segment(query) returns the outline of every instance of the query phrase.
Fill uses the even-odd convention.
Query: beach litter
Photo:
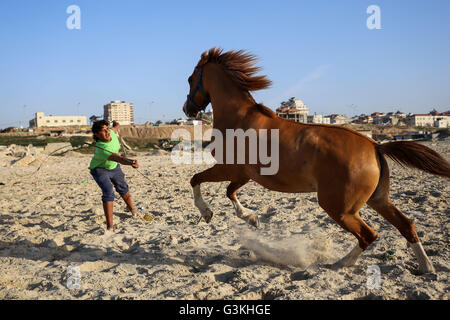
[[[387,250],[385,254],[386,258],[389,259],[393,259],[395,256],[395,250]]]
[[[154,216],[152,214],[146,213],[141,217],[145,220],[150,222],[154,220]],[[141,212],[146,208],[142,206],[138,206],[137,209]]]
[[[154,220],[154,216],[150,214],[146,213],[143,217],[143,219],[150,222]]]

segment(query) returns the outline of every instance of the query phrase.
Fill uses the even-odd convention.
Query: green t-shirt
[[[116,168],[118,164],[117,162],[107,160],[111,154],[110,153],[98,148],[95,148],[94,155],[90,163],[89,168],[91,170],[95,168],[103,168],[108,170],[112,170]],[[110,131],[111,140],[108,142],[97,141],[95,145],[112,152],[113,153],[118,153],[120,149],[120,143],[117,136],[111,128]]]

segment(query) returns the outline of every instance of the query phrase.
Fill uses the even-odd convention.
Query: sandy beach
[[[100,190],[87,169],[91,156],[72,153],[62,157],[49,157],[37,173],[39,161],[27,166],[10,166],[18,157],[0,156],[0,299],[305,299],[450,299],[450,254],[449,239],[450,220],[449,209],[449,184],[447,180],[389,162],[391,170],[391,197],[394,204],[414,222],[424,247],[436,270],[436,274],[418,275],[417,262],[405,240],[396,229],[366,205],[360,212],[363,219],[379,233],[378,239],[361,257],[355,266],[335,271],[328,266],[349,252],[357,243],[356,239],[337,225],[319,206],[315,193],[297,194],[271,192],[251,181],[239,191],[238,197],[243,206],[258,213],[262,223],[259,229],[251,227],[235,216],[233,206],[225,194],[227,183],[211,183],[202,185],[203,196],[215,213],[210,225],[202,221],[197,225],[199,213],[195,206],[189,181],[192,175],[205,169],[211,165],[173,165],[169,154],[138,153],[140,169],[151,181],[146,179],[132,168],[122,166],[135,205],[155,217],[152,221],[131,217],[118,195],[114,204],[114,221],[116,229],[112,234],[106,233]],[[368,288],[367,281],[371,274],[367,268],[377,264],[381,274],[380,288]],[[426,144],[450,160],[450,142],[434,142]],[[67,284],[74,268],[79,271],[79,286],[74,288]]]

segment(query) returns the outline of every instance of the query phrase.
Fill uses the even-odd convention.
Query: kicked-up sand
[[[192,175],[209,167],[205,165],[175,165],[169,155],[141,153],[137,156],[141,171],[150,181],[130,167],[122,166],[135,205],[155,218],[151,221],[131,217],[119,196],[114,203],[115,233],[105,232],[105,221],[101,201],[101,191],[91,177],[87,168],[91,157],[72,153],[63,157],[49,157],[36,174],[39,162],[17,167],[10,167],[16,157],[0,156],[0,299],[388,299],[449,299],[450,252],[449,243],[449,184],[447,180],[389,162],[391,170],[391,197],[394,204],[414,222],[425,249],[436,270],[436,274],[418,275],[416,258],[398,231],[374,211],[366,206],[360,212],[363,219],[379,233],[378,239],[359,259],[355,266],[334,271],[329,266],[350,251],[357,243],[356,239],[337,225],[319,206],[315,193],[297,194],[271,192],[251,181],[237,193],[242,205],[258,213],[261,221],[259,230],[251,227],[234,215],[233,205],[226,197],[226,182],[202,184],[202,194],[214,213],[211,223],[197,222],[200,214],[195,206],[189,181]],[[426,143],[450,159],[450,142]]]

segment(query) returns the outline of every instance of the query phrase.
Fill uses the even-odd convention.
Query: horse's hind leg
[[[240,218],[247,222],[247,223],[256,227],[258,227],[260,223],[257,215],[249,213],[248,214],[248,209],[244,208],[239,201],[236,196],[237,190],[247,183],[250,180],[244,180],[246,181],[238,182],[231,182],[228,187],[227,190],[227,197],[232,201],[233,207],[234,205],[236,215]]]
[[[413,222],[409,219],[395,207],[387,196],[384,196],[371,199],[366,203],[381,215],[389,222],[400,231],[401,234],[407,239],[415,254],[419,264],[419,271],[422,273],[431,273],[435,272],[433,265],[427,256],[423,248],[418,236]]]

